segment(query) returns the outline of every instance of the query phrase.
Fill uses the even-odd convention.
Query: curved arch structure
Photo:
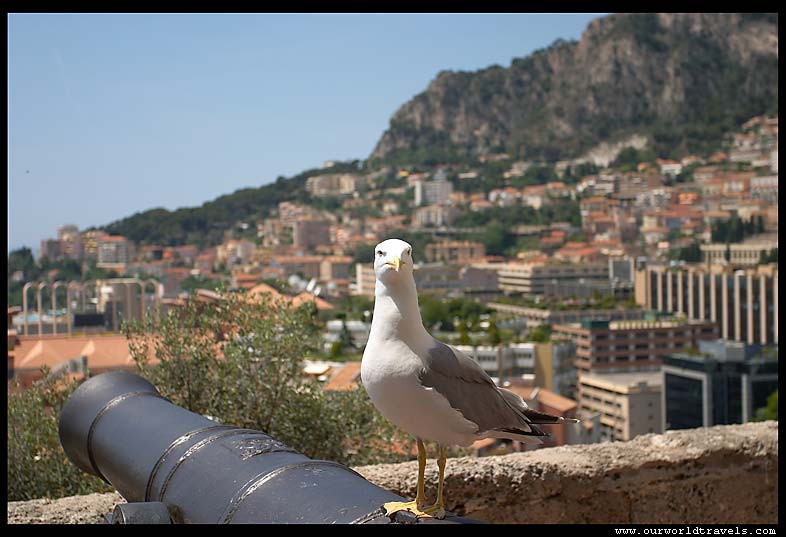
[[[35,288],[38,317],[38,335],[43,335],[43,289],[49,286],[52,292],[51,305],[53,314],[52,325],[52,333],[57,335],[57,289],[63,285],[66,289],[66,300],[67,332],[70,336],[72,332],[72,308],[71,304],[73,292],[78,292],[81,297],[81,309],[85,311],[88,292],[91,287],[95,289],[103,285],[112,285],[114,294],[114,287],[123,286],[125,302],[125,319],[129,320],[135,316],[133,301],[135,294],[134,286],[139,285],[139,296],[140,304],[138,316],[139,321],[146,319],[147,314],[146,301],[147,289],[151,284],[154,288],[152,296],[156,309],[156,320],[160,319],[161,300],[163,295],[163,285],[156,280],[151,278],[144,281],[134,278],[113,278],[108,280],[93,279],[82,282],[77,281],[35,282],[28,282],[23,286],[22,309],[24,332],[25,336],[29,335],[29,312],[28,292],[31,288]],[[117,304],[117,297],[113,296],[112,303],[113,313],[113,330],[118,331]],[[94,294],[98,294],[97,289]]]
[[[56,281],[51,285],[52,291],[51,301],[52,307],[52,332],[55,336],[57,333],[57,301],[56,296],[57,288],[67,284],[63,281]],[[69,323],[68,318],[66,321],[68,325]],[[68,301],[68,297],[66,297],[66,301]]]
[[[22,294],[23,292],[23,319],[24,335],[27,336],[28,334],[28,316],[29,312],[28,310],[27,291],[36,284],[32,282],[27,282],[23,287]]]
[[[37,300],[38,316],[38,335],[40,338],[43,334],[43,325],[42,294],[42,290],[49,285],[47,282],[40,282],[37,286],[36,296]]]

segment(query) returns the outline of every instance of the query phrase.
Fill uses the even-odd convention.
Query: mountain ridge
[[[579,41],[558,41],[523,58],[514,59],[509,67],[492,66],[476,71],[441,71],[422,92],[396,110],[388,127],[368,159],[392,162],[435,160],[448,157],[469,157],[491,152],[507,152],[519,158],[553,161],[579,157],[599,143],[610,142],[634,135],[645,135],[658,152],[677,154],[700,150],[718,142],[724,131],[747,117],[777,111],[777,14],[615,14],[591,21]],[[706,139],[704,143],[679,140],[691,136]]]

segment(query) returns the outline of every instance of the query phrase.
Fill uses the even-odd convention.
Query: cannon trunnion
[[[371,483],[349,468],[335,462],[310,459],[263,432],[223,425],[170,403],[146,379],[125,371],[112,371],[89,379],[74,392],[63,407],[59,424],[60,441],[69,459],[80,468],[109,482],[130,503],[117,506],[111,520],[116,523],[405,523],[459,523],[472,521],[451,515],[444,520],[415,519],[402,511],[389,519],[380,507],[388,501],[404,501],[401,497]]]

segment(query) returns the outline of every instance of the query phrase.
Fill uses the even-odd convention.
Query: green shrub
[[[54,498],[98,492],[107,492],[115,490],[102,480],[77,468],[67,457],[59,441],[58,426],[60,411],[65,401],[77,386],[77,382],[67,383],[42,380],[27,389],[19,390],[19,385],[13,385],[8,397],[8,500],[13,501],[41,498]]]
[[[249,302],[240,294],[225,294],[222,301],[209,304],[201,303],[192,298],[157,322],[151,318],[145,325],[135,324],[125,327],[131,352],[142,373],[173,403],[200,414],[209,415],[228,425],[261,430],[311,458],[331,460],[350,465],[397,461],[404,458],[386,447],[408,442],[406,435],[387,422],[375,409],[363,389],[334,392],[325,391],[318,383],[302,375],[304,357],[316,354],[319,340],[315,322],[316,312],[308,303],[296,309],[273,303],[268,297],[257,303]],[[152,368],[147,361],[152,353],[161,363]]]

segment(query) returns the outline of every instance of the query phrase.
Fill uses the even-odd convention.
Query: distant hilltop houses
[[[9,267],[9,372],[25,384],[40,376],[40,365],[54,366],[57,373],[132,368],[126,343],[118,333],[120,323],[152,309],[162,314],[183,304],[187,293],[203,304],[221,301],[223,291],[243,293],[253,301],[264,295],[293,307],[311,302],[323,332],[317,353],[306,361],[303,372],[330,389],[351,390],[359,386],[359,359],[369,334],[376,280],[372,263],[374,244],[393,236],[413,243],[419,302],[427,329],[461,348],[499,384],[522,395],[533,408],[583,420],[580,425],[566,429],[543,446],[621,440],[672,429],[748,421],[758,415],[777,386],[778,304],[778,117],[757,116],[747,121],[707,155],[666,158],[640,147],[621,148],[606,167],[580,160],[550,163],[515,160],[505,153],[490,153],[460,164],[345,166],[332,162],[303,179],[301,190],[252,218],[244,217],[228,226],[218,244],[163,245],[69,225],[58,228],[56,238],[42,241],[37,272],[32,279],[29,266]],[[82,285],[77,281],[69,304],[50,300],[46,287],[64,283],[65,267],[82,266]],[[529,449],[491,439],[470,447],[478,455]],[[28,293],[26,317],[19,298],[24,286]]]
[[[207,281],[244,289],[267,279],[299,283],[334,301],[351,294],[370,294],[363,266],[364,250],[392,234],[417,237],[419,262],[469,266],[481,263],[488,271],[497,264],[602,264],[611,259],[646,258],[650,264],[676,261],[731,266],[752,266],[776,257],[778,212],[778,117],[754,116],[725,137],[728,143],[705,157],[690,154],[679,159],[655,157],[640,161],[643,149],[621,149],[612,166],[600,168],[580,159],[553,164],[515,160],[507,153],[481,154],[474,163],[367,168],[356,166],[350,172],[313,174],[304,181],[309,199],[282,201],[262,219],[238,222],[225,232],[224,242],[209,246],[136,244],[128,238],[98,230],[82,231],[68,224],[57,230],[57,238],[42,240],[39,258],[70,259],[121,275],[143,275],[160,279],[169,297]],[[503,277],[497,282],[501,293],[515,288]],[[484,231],[493,222],[502,227],[496,236]],[[323,170],[335,169],[337,161],[326,161]],[[23,282],[25,274],[13,273],[13,282]],[[591,279],[606,278],[595,273]]]

